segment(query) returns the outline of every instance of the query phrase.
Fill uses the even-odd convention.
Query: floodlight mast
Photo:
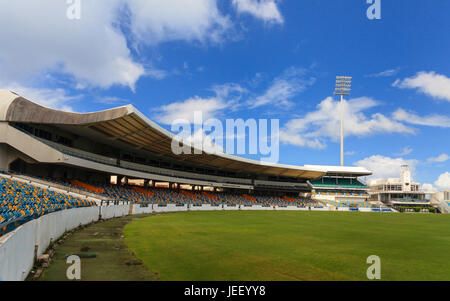
[[[344,109],[343,105],[344,99],[344,95],[350,95],[352,79],[352,77],[344,76],[336,76],[336,83],[334,95],[339,95],[341,96],[340,107],[340,118],[341,120],[340,125],[340,129],[341,147],[340,160],[341,166],[344,166],[344,119],[343,121],[344,115]]]

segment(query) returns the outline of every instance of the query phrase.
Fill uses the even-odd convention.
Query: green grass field
[[[381,280],[450,280],[450,216],[433,214],[396,214],[316,212],[278,212],[250,211],[228,212],[189,212],[155,215],[133,221],[124,227],[125,243],[150,272],[157,275],[159,280],[367,280],[366,271],[369,266],[365,261],[369,255],[378,255],[381,259]]]

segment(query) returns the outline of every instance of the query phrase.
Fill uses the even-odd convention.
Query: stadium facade
[[[133,214],[186,211],[237,210],[309,210],[326,211],[331,210],[392,211],[368,202],[367,187],[358,178],[370,175],[370,171],[360,167],[317,166],[313,165],[297,166],[265,163],[224,154],[197,153],[176,155],[172,152],[171,143],[175,135],[160,127],[130,105],[98,112],[81,114],[55,110],[43,107],[10,91],[0,90],[0,255],[0,280],[24,280],[38,258],[48,246],[65,232],[96,221]],[[164,188],[157,188],[158,184],[163,184]],[[117,176],[116,184],[111,182]]]
[[[344,196],[349,200],[364,201],[368,189],[359,181],[357,177],[368,176],[371,172],[361,167],[318,166],[313,165],[299,166],[266,163],[225,154],[197,154],[194,150],[189,154],[174,154],[171,149],[171,143],[176,136],[149,119],[131,105],[120,107],[98,112],[81,114],[50,109],[39,105],[10,91],[0,90],[0,170],[11,170],[33,176],[74,179],[96,184],[110,183],[111,176],[116,176],[120,179],[143,179],[146,186],[161,182],[169,183],[171,188],[184,184],[199,188],[208,187],[224,190],[239,190],[251,193],[258,191],[303,194],[311,193],[315,196],[326,190],[345,190],[340,196],[340,201],[344,201]]]
[[[419,182],[414,182],[408,165],[401,165],[400,178],[394,178],[378,179],[370,181],[369,186],[369,190],[372,200],[381,202],[389,206],[397,208],[420,207],[430,207],[430,202],[426,197],[426,193],[421,188]]]

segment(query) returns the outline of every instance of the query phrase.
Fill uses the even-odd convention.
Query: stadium
[[[95,225],[106,220],[126,220],[123,231],[125,244],[152,275],[149,279],[179,280],[364,280],[366,264],[365,259],[373,253],[380,255],[389,254],[386,278],[393,280],[409,280],[410,270],[401,268],[406,262],[402,255],[403,247],[409,248],[421,272],[410,280],[449,279],[448,271],[440,270],[440,264],[448,259],[448,255],[436,241],[449,224],[443,215],[412,215],[402,214],[381,202],[370,198],[367,186],[362,178],[371,175],[371,171],[361,167],[269,164],[225,154],[176,155],[170,150],[174,135],[156,124],[131,105],[98,112],[80,114],[46,108],[11,91],[0,90],[0,275],[2,280],[46,279],[65,280],[64,257],[57,249],[65,247],[61,237],[81,226]],[[220,273],[213,273],[219,267],[214,258],[226,258],[227,264],[219,264]],[[239,266],[231,258],[241,258],[245,267]],[[75,253],[83,253],[82,245],[75,245]],[[403,237],[406,228],[417,232]],[[85,247],[85,252],[94,252],[95,247]],[[49,265],[49,253],[56,256]],[[433,260],[426,255],[434,251]],[[164,257],[173,264],[164,263]],[[302,265],[299,258],[308,262]],[[324,245],[334,245],[325,250]],[[83,260],[95,262],[96,258]],[[45,272],[40,265],[44,261]],[[242,247],[243,254],[237,252]]]

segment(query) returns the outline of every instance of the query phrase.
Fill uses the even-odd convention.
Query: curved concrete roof
[[[5,121],[7,119],[6,115],[9,108],[11,104],[15,99],[19,97],[19,95],[7,90],[0,90],[0,119],[1,121]]]
[[[56,110],[44,107],[26,99],[10,91],[0,90],[0,121],[13,122],[47,124],[65,126],[83,126],[126,144],[168,157],[176,160],[187,161],[212,168],[241,172],[272,175],[313,179],[322,177],[329,171],[340,171],[344,174],[350,174],[359,176],[370,175],[371,172],[363,168],[347,167],[297,166],[281,164],[275,164],[247,159],[222,153],[218,154],[210,154],[206,153],[196,154],[195,148],[191,146],[191,154],[183,154],[177,155],[172,152],[171,145],[175,135],[156,124],[131,105],[90,113],[73,113]]]

